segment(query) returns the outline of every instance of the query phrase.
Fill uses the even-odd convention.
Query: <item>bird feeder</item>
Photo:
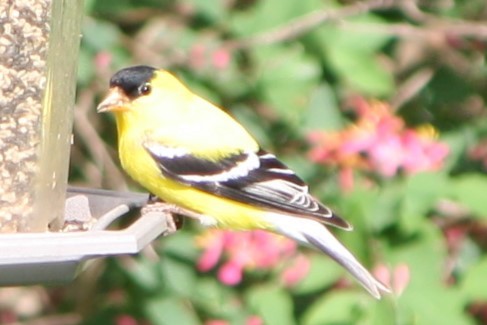
[[[105,230],[112,221],[132,209],[140,208],[147,200],[147,195],[67,188],[69,153],[72,140],[73,111],[75,94],[77,63],[83,7],[82,0],[63,1],[41,0],[0,0],[0,240],[0,285],[65,282],[73,278],[83,261],[89,258],[131,253],[136,253],[155,238],[166,231],[164,215],[156,214],[145,215],[125,229],[116,231]],[[71,227],[78,224],[88,227]]]

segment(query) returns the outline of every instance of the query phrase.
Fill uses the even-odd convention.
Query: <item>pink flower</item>
[[[260,317],[255,315],[252,315],[248,317],[245,322],[245,325],[262,325],[264,324],[263,321]],[[210,320],[205,322],[204,324],[207,325],[229,325],[230,323],[229,321],[225,320],[217,319],[213,319],[215,320]]]
[[[110,52],[102,51],[97,53],[94,59],[94,62],[97,70],[106,71],[109,67],[112,62],[113,58],[112,54]]]
[[[197,266],[198,269],[205,272],[211,270],[218,262],[222,254],[223,250],[223,245],[224,241],[222,237],[223,237],[224,233],[222,232],[215,232],[213,236],[208,236],[205,239],[205,243],[203,244],[206,248],[202,255],[198,261]]]
[[[369,160],[371,168],[383,176],[390,177],[394,176],[402,165],[405,153],[402,146],[402,141],[399,135],[393,134],[387,137],[376,138],[376,142],[371,144],[370,148],[368,148]]]
[[[213,66],[217,69],[222,70],[226,69],[229,65],[231,60],[231,56],[230,52],[226,49],[220,48],[222,49],[218,49],[212,53],[212,62]]]
[[[297,284],[308,274],[310,267],[310,261],[306,256],[302,255],[298,255],[292,262],[292,264],[284,269],[284,270],[281,274],[281,280],[286,286],[291,287]]]
[[[468,155],[469,159],[480,161],[483,165],[484,168],[487,169],[487,139],[481,139],[479,143],[478,143],[469,150]]]
[[[195,44],[190,50],[188,61],[189,65],[194,69],[197,70],[202,69],[205,65],[205,59],[206,61],[205,55],[206,49],[204,45],[202,44]]]
[[[216,320],[210,320],[206,322],[205,321],[205,325],[230,325],[230,323],[228,321],[224,320],[220,320],[214,319]]]
[[[399,264],[394,270],[394,277],[393,275],[394,280],[392,285],[392,289],[398,296],[402,294],[409,283],[410,281],[410,273],[409,266],[406,264]]]
[[[354,186],[354,176],[353,169],[349,167],[344,167],[339,171],[338,176],[339,176],[338,181],[341,189],[347,192],[352,190]]]
[[[207,41],[194,44],[189,50],[188,61],[190,67],[195,70],[205,70],[214,71],[215,68],[219,70],[223,70],[229,67],[232,57],[232,53],[227,49],[222,47],[218,48],[216,44]]]
[[[411,174],[423,171],[436,170],[442,166],[444,160],[448,154],[448,146],[435,140],[435,130],[430,126],[414,129],[406,127],[404,121],[393,113],[392,109],[384,103],[376,102],[369,103],[364,100],[358,100],[353,104],[357,118],[354,124],[342,130],[333,132],[314,132],[309,135],[309,140],[312,146],[309,156],[311,160],[327,165],[339,167],[343,172],[340,177],[341,185],[348,191],[353,183],[351,171],[355,169],[374,172],[379,175],[386,177],[392,177],[401,171]]]
[[[290,261],[291,265],[296,264],[295,268],[301,267],[304,269],[294,270],[295,274],[290,271],[286,278],[290,278],[289,282],[297,281],[307,273],[306,261],[303,261],[304,257],[298,255],[296,243],[290,239],[261,230],[243,232],[223,231],[224,230],[210,229],[197,239],[197,244],[204,249],[196,267],[201,271],[208,271],[217,266],[218,262],[222,262],[217,271],[218,280],[227,285],[235,285],[240,283],[245,271],[260,270],[272,270],[286,263],[284,261]],[[295,262],[299,258],[299,263]]]
[[[115,323],[117,325],[138,325],[139,323],[135,318],[129,315],[125,314],[117,316]]]
[[[242,274],[244,269],[244,265],[239,264],[238,261],[232,260],[231,261],[224,263],[220,268],[218,272],[218,279],[224,284],[232,286],[240,283],[242,279]]]
[[[444,144],[433,141],[428,135],[423,135],[420,133],[407,130],[403,137],[403,144],[407,151],[411,154],[404,159],[403,167],[406,172],[411,174],[423,170],[436,170],[441,167],[443,161],[449,152],[448,147]]]
[[[410,281],[410,270],[408,264],[402,263],[391,269],[384,265],[380,265],[375,268],[373,272],[377,279],[391,288],[394,293],[399,296],[403,293]]]
[[[252,315],[248,317],[245,324],[248,325],[263,325],[264,323],[262,319],[258,316],[254,315]]]

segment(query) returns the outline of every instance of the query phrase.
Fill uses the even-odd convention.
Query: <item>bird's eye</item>
[[[139,90],[140,94],[142,95],[146,95],[150,93],[151,91],[151,85],[148,83],[146,83],[140,87]]]

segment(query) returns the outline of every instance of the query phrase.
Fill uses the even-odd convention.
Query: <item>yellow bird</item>
[[[205,225],[241,230],[262,229],[281,234],[324,252],[350,272],[369,293],[376,298],[380,298],[382,292],[389,292],[388,288],[373,277],[341,243],[325,227],[330,225],[351,231],[350,225],[309,194],[308,186],[299,177],[272,154],[262,150],[250,134],[237,122],[224,111],[193,93],[169,72],[146,66],[134,66],[119,71],[111,78],[109,93],[97,108],[98,112],[113,112],[116,118],[119,153],[122,166],[129,175],[152,193],[164,201],[178,206]]]

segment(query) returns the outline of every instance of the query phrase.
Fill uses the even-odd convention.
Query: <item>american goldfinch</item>
[[[326,226],[330,225],[347,230],[352,230],[350,225],[309,194],[308,186],[299,177],[272,154],[262,150],[250,134],[237,122],[224,111],[193,93],[169,72],[146,66],[134,66],[119,71],[111,77],[109,93],[97,108],[98,112],[113,112],[116,118],[119,154],[122,166],[132,178],[162,200],[180,207],[206,225],[241,230],[262,229],[281,234],[324,252],[350,272],[369,293],[376,298],[380,298],[382,292],[389,292],[388,288],[373,277],[357,260],[329,231]]]

